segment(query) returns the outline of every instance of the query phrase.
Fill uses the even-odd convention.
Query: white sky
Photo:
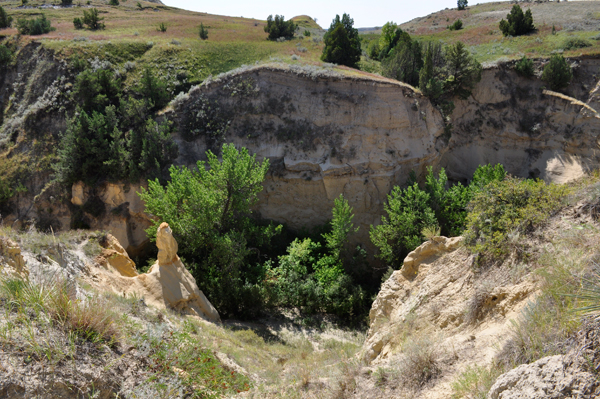
[[[208,1],[188,0],[162,0],[166,5],[193,11],[205,12],[212,14],[261,19],[266,20],[267,16],[271,14],[283,15],[287,19],[299,15],[308,15],[317,19],[319,24],[324,28],[328,28],[336,14],[348,13],[354,20],[354,28],[381,26],[390,20],[401,24],[417,17],[421,17],[445,8],[455,8],[457,4],[456,0],[377,0],[373,1],[357,0],[265,0],[261,1],[243,0],[212,0]],[[471,0],[470,5],[489,2],[495,0]]]

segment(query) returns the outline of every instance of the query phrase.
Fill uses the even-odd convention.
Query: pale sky
[[[377,0],[373,1],[365,0],[332,0],[328,1],[320,0],[265,0],[261,1],[243,0],[213,0],[209,1],[187,0],[162,0],[166,5],[193,11],[205,12],[211,14],[261,19],[265,21],[269,14],[283,15],[287,19],[299,15],[308,15],[317,19],[319,24],[324,28],[328,28],[336,14],[348,13],[354,20],[354,28],[381,26],[390,20],[401,24],[417,17],[421,17],[445,8],[455,8],[457,4],[456,0]],[[469,5],[490,2],[495,0],[473,0]]]

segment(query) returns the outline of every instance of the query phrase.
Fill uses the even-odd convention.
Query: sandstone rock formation
[[[97,262],[102,265],[113,270],[123,276],[128,277],[134,277],[138,275],[135,263],[130,258],[128,254],[115,237],[110,234],[109,233],[101,244],[104,248],[100,257],[98,257]]]
[[[21,248],[13,241],[6,237],[0,237],[0,272],[2,272],[19,275],[23,277],[27,277],[29,273],[22,255],[21,254]]]
[[[161,309],[169,308],[200,317],[213,322],[220,321],[219,314],[198,287],[194,278],[185,267],[177,255],[177,244],[167,223],[163,223],[159,227],[157,233],[157,246],[159,250],[158,259],[149,270],[148,273],[131,276],[127,276],[122,270],[128,270],[131,261],[124,250],[122,252],[114,250],[117,255],[112,259],[119,259],[118,263],[124,266],[119,268],[112,265],[109,258],[108,263],[111,267],[111,271],[105,271],[101,268],[92,278],[100,288],[108,289],[125,296],[133,295],[144,299],[146,303]],[[110,241],[112,246],[118,248],[114,244],[114,237]]]
[[[403,266],[401,270],[402,275],[407,279],[412,280],[418,272],[418,268],[421,263],[425,263],[429,259],[433,257],[438,257],[445,253],[457,249],[462,241],[462,237],[447,238],[442,236],[434,237],[430,240],[425,242],[407,255],[403,263]]]
[[[461,244],[462,238],[435,237],[409,254],[405,260],[406,271],[402,270],[395,271],[383,285],[370,310],[370,328],[359,356],[373,369],[390,367],[402,361],[402,349],[410,340],[429,340],[433,343],[436,356],[443,360],[444,376],[435,382],[435,394],[429,389],[408,397],[421,398],[446,398],[452,395],[451,383],[469,365],[488,365],[497,353],[494,348],[501,347],[508,338],[511,325],[510,319],[516,319],[519,313],[536,291],[535,280],[528,276],[515,280],[508,278],[501,268],[492,268],[483,275],[473,267],[473,257]]]
[[[489,391],[487,398],[492,399],[587,399],[597,398],[600,393],[599,384],[595,375],[565,363],[564,356],[558,355],[543,358],[533,363],[521,365],[499,377]]]

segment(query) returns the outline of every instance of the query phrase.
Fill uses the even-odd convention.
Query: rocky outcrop
[[[121,270],[129,271],[127,267],[118,268],[111,264],[111,259],[107,259],[107,263],[111,266],[109,270],[98,269],[91,276],[92,282],[101,289],[111,290],[121,295],[143,298],[146,303],[161,309],[169,308],[214,322],[220,321],[219,314],[198,287],[194,278],[185,267],[177,255],[178,247],[168,223],[162,223],[157,230],[157,246],[159,250],[158,259],[151,267],[147,273],[138,275],[134,270],[130,277]],[[114,259],[120,259],[117,263],[129,265],[133,263],[125,251],[117,250],[112,250],[117,254]],[[120,248],[114,244],[114,237],[108,239],[112,247]]]
[[[522,365],[500,376],[490,390],[487,397],[491,399],[587,399],[597,398],[600,393],[600,384],[595,375],[565,363],[564,356],[558,355],[543,358],[533,363]]]
[[[582,59],[575,63],[575,79],[566,94],[580,100],[580,104],[544,93],[544,85],[538,78],[528,79],[518,76],[510,63],[487,68],[469,100],[455,100],[456,108],[446,131],[439,112],[417,90],[390,80],[313,67],[294,67],[273,65],[250,68],[230,74],[196,88],[174,102],[172,117],[178,122],[179,164],[193,166],[198,159],[205,159],[205,150],[218,150],[220,142],[232,142],[271,162],[271,168],[256,208],[263,217],[285,223],[292,228],[309,227],[323,223],[330,218],[333,199],[343,193],[355,211],[355,222],[361,227],[357,241],[368,242],[368,225],[379,223],[386,197],[392,186],[405,183],[412,170],[422,177],[426,166],[445,167],[451,179],[461,181],[468,179],[480,164],[502,163],[511,175],[540,178],[561,183],[575,179],[596,166],[600,157],[597,140],[600,133],[600,118],[581,105],[591,99],[589,92],[597,83],[595,72],[600,64],[598,59]],[[223,110],[200,120],[189,117],[208,107]],[[225,134],[206,131],[199,122],[227,126]]]
[[[425,263],[432,258],[436,258],[447,252],[450,252],[458,248],[462,241],[463,237],[446,238],[448,237],[438,236],[439,237],[434,237],[424,243],[408,254],[403,263],[401,271],[402,275],[407,279],[412,280],[417,275],[419,266],[420,264]]]
[[[0,272],[19,275],[27,278],[28,272],[23,256],[21,254],[21,247],[7,237],[0,237]]]
[[[127,253],[116,238],[110,234],[108,234],[101,244],[104,248],[101,255],[95,260],[100,264],[125,277],[134,277],[138,275],[135,263],[132,261]]]
[[[498,377],[488,393],[487,398],[492,399],[588,399],[600,397],[600,381],[597,374],[600,367],[600,320],[596,318],[588,318],[583,320],[582,325],[577,333],[569,339],[568,350],[566,354],[546,357],[529,364],[523,364]]]
[[[516,319],[522,309],[537,291],[535,279],[532,275],[513,280],[500,266],[482,272],[473,266],[473,257],[461,244],[462,238],[435,237],[430,241],[426,242],[408,255],[401,270],[395,271],[383,284],[372,306],[370,313],[370,327],[364,344],[359,354],[360,358],[373,370],[399,367],[405,360],[403,350],[408,345],[431,345],[436,357],[444,369],[442,376],[419,392],[407,395],[416,398],[447,398],[452,396],[452,384],[467,367],[490,364],[496,353],[495,348],[501,347],[510,335],[511,319]]]

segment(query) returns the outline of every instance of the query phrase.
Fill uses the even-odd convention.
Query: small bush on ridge
[[[535,28],[533,24],[533,18],[530,8],[524,13],[519,5],[517,4],[513,6],[511,12],[507,16],[507,20],[502,19],[499,24],[499,28],[502,32],[504,36],[518,36],[526,34],[533,31]]]
[[[568,86],[572,78],[572,71],[566,59],[562,55],[556,54],[550,58],[549,63],[544,67],[541,79],[553,90],[559,90]]]
[[[533,77],[534,75],[534,68],[533,61],[525,56],[524,56],[520,60],[516,62],[515,67],[515,71],[520,75],[526,77]]]
[[[29,35],[41,35],[49,32],[55,30],[55,28],[51,27],[51,21],[46,18],[43,13],[40,17],[33,19],[27,19],[21,18],[17,20],[17,29],[20,34]]]

